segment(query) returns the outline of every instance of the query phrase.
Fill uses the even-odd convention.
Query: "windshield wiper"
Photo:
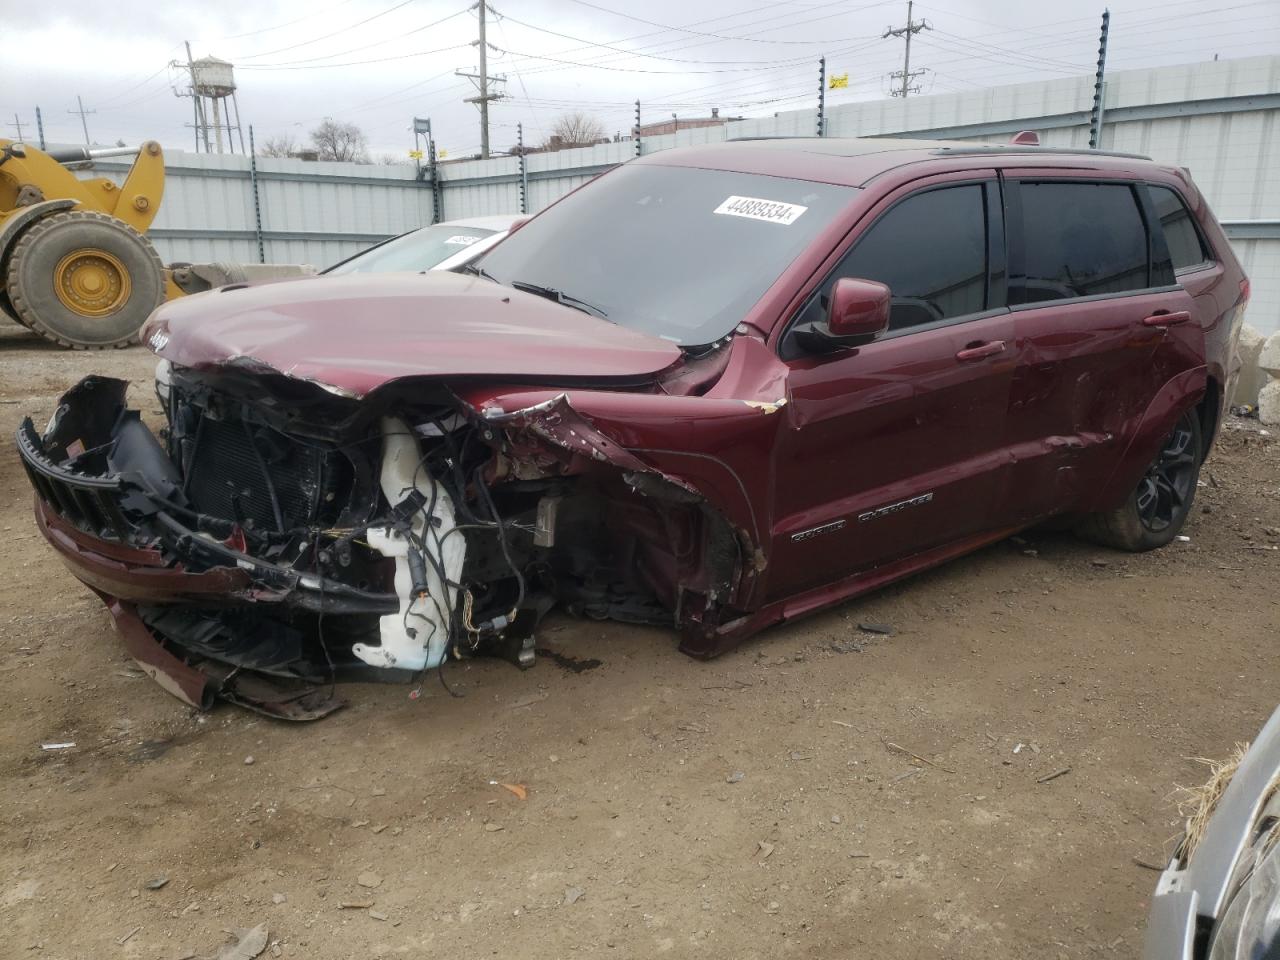
[[[475,262],[472,262],[457,268],[456,272],[469,274],[481,277],[494,282],[498,282],[495,278]]]
[[[586,301],[582,300],[557,289],[520,280],[515,280],[508,283],[513,288],[547,298],[561,304],[581,311],[601,319],[608,319],[607,313],[599,307]]]

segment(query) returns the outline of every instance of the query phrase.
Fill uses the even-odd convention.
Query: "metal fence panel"
[[[268,262],[328,265],[380,240],[432,222],[432,201],[429,186],[417,180],[414,167],[407,165],[385,167],[351,163],[318,163],[289,159],[257,158],[259,193],[265,258]],[[256,230],[249,159],[241,156],[194,154],[174,149],[166,152],[166,191],[150,235],[165,262],[223,260],[257,262]],[[128,160],[97,161],[83,176],[106,176],[121,183],[129,167]]]

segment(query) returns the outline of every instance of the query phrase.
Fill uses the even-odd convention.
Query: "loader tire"
[[[5,283],[14,312],[22,323],[51,341],[76,349],[100,349],[125,346],[135,339],[142,324],[164,298],[165,289],[162,263],[150,241],[123,222],[102,213],[74,210],[50,215],[27,228],[13,246],[8,259]]]
[[[27,326],[17,314],[13,307],[8,295],[4,290],[0,289],[0,317],[10,320],[22,326]]]

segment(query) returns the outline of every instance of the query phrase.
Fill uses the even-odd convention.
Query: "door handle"
[[[995,355],[1004,351],[1006,345],[1005,341],[989,341],[971,345],[958,352],[955,356],[958,361],[969,362],[980,360]]]
[[[1167,327],[1191,321],[1191,315],[1189,311],[1178,311],[1174,312],[1162,311],[1146,317],[1142,320],[1142,324],[1149,327]]]

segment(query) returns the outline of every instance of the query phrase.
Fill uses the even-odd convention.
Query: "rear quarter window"
[[[1175,271],[1200,265],[1212,259],[1192,216],[1182,199],[1172,188],[1148,184],[1148,189],[1157,217],[1161,224]]]

